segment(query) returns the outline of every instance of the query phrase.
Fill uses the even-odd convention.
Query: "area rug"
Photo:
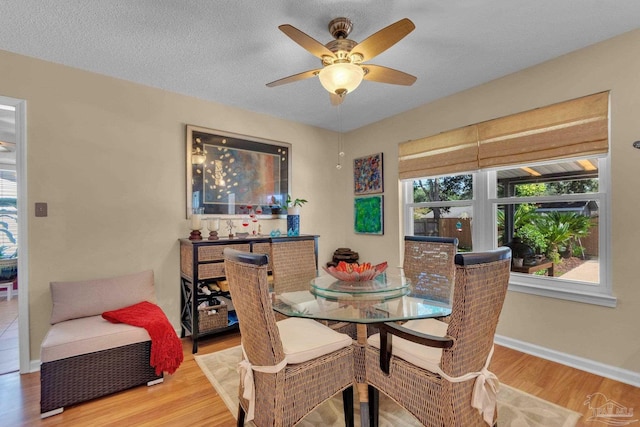
[[[582,414],[574,412],[502,384],[498,396],[498,426],[503,427],[574,427]],[[234,416],[237,417],[239,375],[236,370],[237,365],[241,358],[241,351],[239,346],[204,355],[196,355],[195,360]],[[326,402],[302,420],[299,426],[307,427],[316,426],[344,426],[341,393]],[[421,425],[413,416],[381,393],[380,398],[380,427],[417,426]],[[360,424],[359,413],[359,406],[356,402],[355,406],[356,416],[356,425]]]

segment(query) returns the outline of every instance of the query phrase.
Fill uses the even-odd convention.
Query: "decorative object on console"
[[[287,195],[287,236],[298,236],[300,233],[300,209],[304,204],[308,202],[306,199],[298,199],[292,200],[290,195]]]
[[[233,238],[234,237],[232,229],[235,228],[235,225],[232,220],[227,220],[226,223],[229,235],[229,238]]]
[[[347,263],[341,260],[336,267],[322,267],[327,273],[341,281],[365,281],[372,280],[376,277],[384,272],[387,268],[387,262],[380,263],[375,266],[367,262],[362,264],[354,263]]]
[[[207,225],[210,232],[209,235],[208,240],[217,240],[219,239],[217,231],[219,230],[219,220],[218,218],[214,218],[212,219],[208,219]]]
[[[201,215],[202,211],[202,208],[194,208],[191,217],[191,232],[189,238],[191,240],[202,240],[202,236],[200,231],[203,227],[202,226],[202,219]]]

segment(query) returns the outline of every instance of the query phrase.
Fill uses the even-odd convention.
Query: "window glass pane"
[[[458,251],[472,251],[472,227],[473,209],[471,205],[467,206],[418,208],[412,208],[413,227],[415,236],[427,236],[454,237],[458,238],[459,242]]]
[[[531,267],[549,260],[554,261],[554,277],[572,280],[599,283],[599,205],[594,199],[577,202],[502,204],[498,206],[497,236],[499,245],[509,245],[513,250],[514,265],[519,262],[515,258],[522,258],[523,267]],[[528,274],[545,274],[546,270],[531,270]]]
[[[497,172],[498,182],[498,197],[522,197],[551,196],[569,194],[578,194],[597,193],[599,188],[598,171],[598,159],[582,159],[581,160],[560,162],[550,164],[525,167],[520,167],[501,170]]]
[[[465,175],[461,175],[447,176],[435,178],[426,178],[413,181],[413,191],[414,203],[441,201],[470,200],[473,198],[472,175],[469,174]]]

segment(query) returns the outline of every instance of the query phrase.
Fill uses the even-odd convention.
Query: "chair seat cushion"
[[[312,319],[298,318],[291,317],[277,322],[277,324],[287,363],[292,364],[302,363],[349,346],[353,343],[352,338],[348,335],[336,332],[330,328]]]
[[[303,291],[298,291],[286,292],[279,295],[279,299],[284,303],[288,305],[294,310],[302,312],[307,312],[311,314],[319,312],[321,310],[339,310],[339,303],[323,300],[321,307],[318,301],[307,289]]]
[[[40,359],[43,363],[104,350],[150,340],[150,336],[144,328],[136,327],[122,323],[116,324],[111,323],[100,316],[91,316],[57,323],[50,328],[42,343]]]
[[[416,343],[394,336],[392,339],[392,352],[393,356],[398,357],[421,368],[434,372],[440,364],[443,349],[430,347]],[[408,321],[401,326],[418,332],[441,337],[446,335],[448,324],[435,319],[420,319]],[[368,339],[368,344],[376,348],[380,349],[380,333],[372,335]]]

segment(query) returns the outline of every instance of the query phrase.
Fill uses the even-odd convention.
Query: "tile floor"
[[[0,296],[0,374],[3,374],[19,370],[19,346],[18,323],[18,298],[14,291],[11,301],[7,301],[6,296]]]

